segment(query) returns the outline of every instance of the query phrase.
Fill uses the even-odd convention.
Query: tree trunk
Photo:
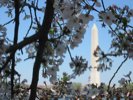
[[[19,0],[16,0],[14,1],[15,5],[15,25],[14,34],[14,38],[13,45],[16,45],[18,40],[19,24],[19,11],[20,5],[19,4]],[[12,58],[11,73],[11,97],[13,100],[14,96],[14,82],[15,68],[15,55],[16,51],[13,51],[12,54],[13,55]]]
[[[40,29],[38,33],[39,37],[39,44],[37,52],[37,54],[34,65],[33,70],[32,80],[30,88],[31,89],[30,96],[29,100],[35,100],[36,96],[37,84],[38,84],[39,76],[39,72],[41,65],[41,61],[43,56],[43,52],[45,47],[44,47],[46,42],[48,39],[48,33],[51,27],[52,19],[53,21],[54,10],[53,6],[54,2],[54,0],[47,0],[46,4],[46,8],[43,21],[42,26],[41,25]]]
[[[30,99],[28,100],[35,100],[36,96],[37,85],[39,77],[39,72],[41,65],[41,60],[43,53],[44,47],[42,43],[39,43],[39,45],[36,58],[34,65],[33,71],[32,82],[30,87],[31,89]]]

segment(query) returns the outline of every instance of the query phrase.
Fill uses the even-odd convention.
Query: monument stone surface
[[[100,84],[100,73],[98,70],[97,72],[98,62],[95,61],[99,58],[94,56],[94,52],[96,49],[98,45],[98,30],[96,24],[94,24],[91,31],[91,63],[90,61],[91,65],[92,69],[91,67],[90,80],[90,84],[93,84],[99,86]]]

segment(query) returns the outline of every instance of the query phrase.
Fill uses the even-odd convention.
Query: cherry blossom
[[[11,87],[14,88],[14,100],[27,100],[29,97],[29,93],[35,92],[25,84],[27,83],[26,79],[20,82],[20,75],[16,76],[14,74],[14,79],[10,77],[13,75],[12,63],[16,63],[22,61],[19,56],[15,56],[20,49],[22,52],[24,47],[29,59],[34,58],[37,60],[37,56],[39,49],[41,39],[42,40],[39,34],[45,33],[44,44],[41,44],[42,48],[40,51],[43,50],[39,61],[38,68],[43,67],[42,76],[45,78],[49,78],[49,81],[55,86],[54,90],[60,91],[60,95],[66,96],[71,94],[74,96],[80,96],[84,95],[88,99],[95,99],[102,95],[109,97],[117,97],[116,94],[122,95],[120,96],[125,97],[125,92],[119,90],[119,88],[126,89],[126,85],[130,84],[131,80],[130,78],[131,72],[125,76],[129,76],[124,78],[117,82],[121,85],[117,90],[115,87],[111,87],[111,89],[104,91],[104,84],[98,87],[93,85],[88,86],[85,91],[84,89],[82,95],[80,91],[73,90],[70,79],[74,78],[78,75],[80,75],[86,71],[88,67],[88,61],[81,56],[72,57],[71,52],[69,49],[73,49],[78,46],[82,42],[86,32],[88,25],[94,18],[92,11],[93,11],[99,15],[98,21],[102,22],[103,28],[106,23],[109,27],[109,32],[112,37],[111,52],[105,53],[98,47],[93,55],[99,57],[98,62],[100,63],[97,70],[101,71],[105,70],[110,69],[112,65],[112,61],[110,56],[116,57],[120,56],[125,58],[127,55],[127,59],[133,59],[133,51],[132,47],[133,47],[132,31],[133,29],[131,24],[133,15],[133,9],[131,9],[127,6],[121,8],[115,5],[108,7],[104,6],[104,2],[97,0],[57,0],[51,1],[47,0],[46,2],[37,0],[38,1],[23,0],[19,1],[17,5],[20,4],[18,8],[15,1],[5,0],[0,0],[0,8],[6,8],[6,13],[10,19],[9,22],[4,23],[0,24],[0,63],[1,69],[5,64],[6,66],[0,74],[0,99],[5,100],[9,100],[11,97]],[[16,25],[17,23],[16,18],[20,18],[20,23],[26,22],[30,22],[30,26],[26,28],[27,34],[22,34],[24,39],[16,41],[9,37],[8,36],[7,25],[12,23]],[[65,58],[67,49],[71,58],[70,67],[73,71],[72,75],[63,74],[63,78],[59,79],[57,73]],[[43,94],[42,91],[37,90],[38,94],[37,95],[40,100]],[[11,84],[10,79],[14,81],[14,87],[9,84]],[[47,5],[51,3],[50,7],[47,11]],[[18,33],[23,31],[20,26]],[[33,71],[36,77],[37,70]],[[22,15],[23,19],[18,16],[19,14]],[[49,16],[46,14],[51,14],[49,13],[54,12]],[[51,92],[50,96],[54,95]],[[44,15],[44,20],[43,18],[41,15]],[[39,81],[35,79],[36,83]],[[51,2],[54,2],[53,6]],[[51,26],[48,28],[47,30],[47,26]],[[12,54],[15,55],[12,58]],[[46,20],[47,23],[45,23],[45,18]],[[18,35],[14,35],[14,37]],[[19,36],[15,39],[19,38]],[[16,59],[9,59],[14,58]],[[15,33],[16,32],[10,32]],[[15,60],[15,62],[12,61]]]
[[[129,14],[132,18],[133,16],[133,9],[130,9]]]
[[[65,43],[58,43],[57,47],[56,48],[56,55],[59,56],[63,56],[63,55],[66,51],[66,47]]]
[[[1,0],[0,2],[0,6],[6,6],[8,4],[8,0]]]
[[[34,57],[35,53],[34,46],[34,44],[29,45],[26,49],[26,53],[28,53],[28,57],[30,58]]]
[[[58,75],[53,75],[55,76],[51,76],[49,80],[51,83],[55,83],[57,81],[57,77],[56,76]]]
[[[122,85],[124,85],[126,81],[126,79],[125,78],[121,78],[118,82]]]
[[[96,7],[101,7],[101,2],[100,4],[99,0],[92,0],[94,3],[95,1]]]
[[[103,12],[98,15],[102,18],[103,22],[104,22],[108,25],[110,26],[111,25],[115,22],[116,18],[115,17],[111,11],[106,11],[108,12]]]
[[[53,76],[57,74],[55,73],[59,70],[58,66],[54,66],[50,68],[48,68],[47,73],[48,75],[52,75]]]

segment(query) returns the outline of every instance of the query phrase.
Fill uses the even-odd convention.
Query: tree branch
[[[72,61],[75,65],[76,67],[76,65],[75,61],[74,61],[69,48],[67,45],[68,52]]]
[[[107,90],[109,93],[111,83],[113,79],[120,69],[125,62],[127,61],[128,57],[128,55],[122,62],[117,69],[111,78],[109,82],[108,88]]]
[[[15,50],[20,50],[21,49],[25,46],[37,40],[39,36],[38,33],[37,35],[38,31],[37,33],[31,36],[27,38],[26,38],[22,41],[17,44],[13,44],[15,45],[9,47],[6,51],[6,53],[10,53],[10,54],[9,58],[8,56],[6,62],[4,64],[0,69],[0,74],[2,71],[3,70],[4,70],[13,57],[13,52],[17,51]]]
[[[105,6],[103,0],[101,0],[104,11],[106,11]]]
[[[8,64],[11,60],[13,56],[12,52],[8,58],[7,56],[7,59],[3,66],[0,68],[0,74],[2,71],[3,70],[7,67]]]
[[[29,33],[32,27],[33,22],[33,18],[31,8],[29,6],[29,9],[31,17],[30,19],[31,19],[30,25],[25,37],[27,37],[27,36]]]
[[[31,43],[36,41],[39,37],[38,32],[37,33],[29,37],[27,37],[22,41],[14,45],[9,47],[6,51],[6,53],[10,53],[15,51],[18,50],[22,49],[22,48]]]
[[[42,11],[42,9],[37,7],[38,6],[32,5],[30,4],[25,2],[25,4],[24,5],[37,10],[40,11]]]
[[[43,22],[41,27],[40,28],[38,33],[39,37],[39,44],[37,52],[37,54],[34,65],[33,70],[32,80],[30,88],[31,90],[30,96],[29,100],[35,100],[36,96],[37,85],[38,83],[39,76],[39,72],[41,65],[42,58],[43,56],[44,46],[45,44],[48,40],[48,33],[51,27],[51,25],[53,18],[54,14],[54,10],[53,6],[54,0],[47,0],[46,5],[46,10],[44,16]]]
[[[17,44],[18,38],[19,24],[19,11],[20,5],[19,0],[16,0],[14,1],[15,5],[15,23],[14,36],[14,44],[13,45]],[[13,100],[14,96],[14,82],[15,68],[15,52],[17,51],[13,51],[12,55],[13,54],[12,60],[11,73],[11,97]]]
[[[5,26],[10,23],[14,21],[14,18],[4,24],[1,26]]]

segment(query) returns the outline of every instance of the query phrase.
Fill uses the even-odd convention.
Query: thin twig
[[[68,52],[72,61],[75,63],[72,56],[72,55],[68,46],[67,45]],[[77,64],[75,64],[75,65],[76,65]]]
[[[30,3],[25,3],[25,7],[26,6],[30,7],[39,11],[42,11],[42,9],[37,7],[34,5],[28,4]]]
[[[74,60],[72,56],[71,52],[68,46],[67,45],[68,52],[72,61],[73,62],[76,67],[77,65]]]
[[[14,21],[14,18],[12,19],[1,26],[6,26],[7,25],[13,21]]]
[[[24,61],[28,60],[29,59],[33,59],[37,56],[33,56],[31,57],[25,58]]]
[[[106,11],[105,6],[103,0],[101,0],[104,11]]]
[[[114,34],[115,35],[119,38],[120,41],[117,42],[123,41],[119,35],[117,34],[115,30],[113,30],[113,29],[110,25],[109,27]]]
[[[107,90],[109,93],[111,83],[113,79],[120,69],[125,62],[127,61],[128,57],[128,55],[122,62],[117,69],[111,78],[109,82],[108,88]]]
[[[28,30],[26,34],[25,39],[28,35],[30,30],[31,30],[33,22],[33,18],[31,8],[29,7],[31,18],[31,22]]]
[[[96,10],[98,9],[93,8],[92,9],[98,13],[100,13],[100,11]]]
[[[105,56],[114,56],[114,57],[122,55],[121,56],[123,55],[124,56],[129,54],[125,53],[117,54],[117,52],[114,53],[106,53]]]
[[[133,28],[133,26],[129,25],[127,25],[128,27]]]
[[[38,27],[40,27],[40,22],[38,20],[36,9],[34,7],[33,11],[34,9],[35,20],[37,24]],[[37,6],[36,5],[36,7],[37,7]]]

